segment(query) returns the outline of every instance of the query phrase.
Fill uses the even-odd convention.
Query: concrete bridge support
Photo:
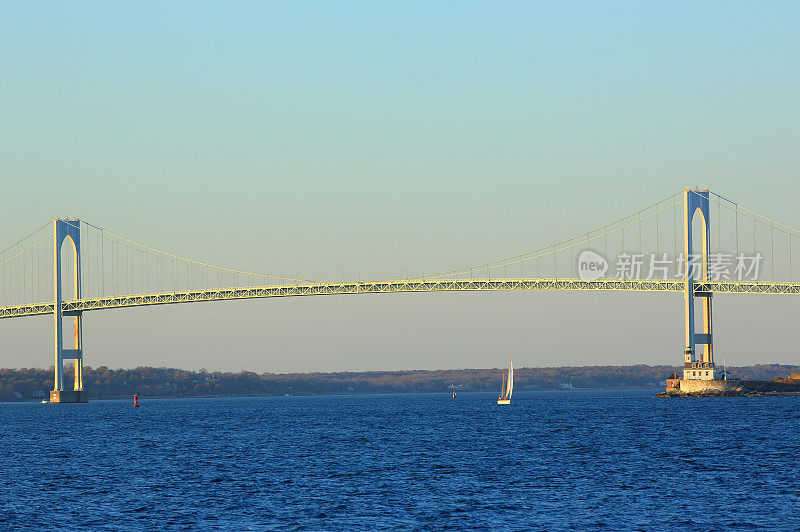
[[[685,289],[684,295],[685,303],[685,341],[683,378],[694,380],[715,380],[715,372],[713,351],[712,292],[695,292],[695,281],[708,281],[708,263],[710,252],[710,207],[708,190],[694,190],[687,188],[683,191],[684,199],[684,266]],[[694,247],[692,225],[695,214],[699,215],[701,222],[701,239],[699,254]],[[696,334],[695,311],[695,300],[698,296],[702,301],[702,332]],[[697,355],[697,345],[703,345],[703,351]]]
[[[61,260],[62,245],[66,241],[72,244],[67,249],[72,251],[74,267],[72,273],[73,294],[75,299],[81,299],[81,280],[80,223],[79,219],[71,220],[54,219],[54,305],[55,371],[54,388],[50,395],[50,403],[70,403],[87,402],[88,398],[83,388],[82,372],[83,360],[82,331],[82,311],[68,313],[73,319],[74,348],[64,350],[62,302],[63,302]],[[64,390],[63,365],[65,359],[73,359],[75,368],[73,390]]]

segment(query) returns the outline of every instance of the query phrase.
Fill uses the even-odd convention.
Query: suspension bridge
[[[800,236],[800,231],[708,190],[687,189],[589,231],[533,250],[501,259],[432,274],[387,280],[326,282],[249,272],[199,261],[143,244],[80,219],[55,218],[0,252],[3,297],[0,301],[0,319],[53,314],[55,374],[51,402],[83,402],[88,399],[83,387],[83,313],[119,308],[211,301],[281,297],[410,292],[514,290],[562,290],[659,291],[683,294],[685,312],[684,379],[714,380],[718,375],[714,364],[712,302],[715,293],[800,294],[800,283],[794,282],[792,242]],[[74,384],[67,390],[64,383],[64,360],[74,360]],[[63,319],[72,319],[73,345],[65,348]]]

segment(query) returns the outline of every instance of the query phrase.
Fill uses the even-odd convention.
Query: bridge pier
[[[72,272],[73,294],[75,299],[81,299],[80,240],[80,220],[62,220],[55,218],[54,223],[54,339],[55,361],[54,389],[50,394],[50,403],[83,403],[88,402],[88,397],[83,388],[82,311],[71,312],[67,315],[73,318],[74,347],[70,349],[64,349],[62,304],[63,300],[62,288],[61,253],[62,244],[66,241],[71,242],[72,246],[74,267]],[[74,359],[74,381],[72,390],[64,390],[64,360]]]
[[[712,306],[712,292],[695,292],[695,280],[708,282],[708,260],[710,253],[710,216],[709,193],[707,189],[700,191],[688,188],[684,190],[684,254],[685,266],[684,271],[685,287],[684,291],[685,309],[685,341],[683,379],[690,380],[715,380],[715,370],[713,350]],[[692,221],[698,213],[701,220],[701,249],[699,266],[693,259],[693,242]],[[702,332],[696,334],[695,311],[695,300],[698,296],[702,302]],[[697,345],[702,345],[703,349],[698,358]]]

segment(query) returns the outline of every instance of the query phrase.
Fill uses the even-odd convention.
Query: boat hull
[[[496,403],[502,405],[506,405],[510,404],[510,399],[498,399]]]

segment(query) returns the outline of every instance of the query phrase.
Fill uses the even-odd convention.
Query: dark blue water
[[[491,394],[427,395],[296,397],[233,399],[148,400],[137,410],[127,401],[96,401],[86,405],[0,404],[0,529],[265,529],[351,530],[473,528],[500,530],[585,528],[640,529],[688,527],[696,529],[751,528],[800,529],[800,397],[700,399],[655,399],[652,392],[585,392],[516,393],[512,406],[497,406]]]

